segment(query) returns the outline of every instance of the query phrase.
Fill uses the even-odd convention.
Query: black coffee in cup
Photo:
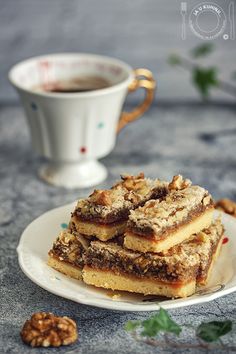
[[[36,91],[43,91],[57,93],[75,93],[92,91],[102,89],[111,86],[111,83],[106,79],[102,77],[98,76],[80,76],[82,77],[77,77],[72,79],[66,80],[62,80],[54,82],[49,82],[32,88]]]

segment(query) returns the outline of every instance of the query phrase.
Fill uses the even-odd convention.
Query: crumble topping
[[[195,211],[202,212],[213,204],[212,199],[208,192],[203,188],[199,186],[190,186],[183,189],[173,190],[168,194],[164,200],[151,200],[146,202],[144,206],[130,212],[128,226],[131,230],[134,229],[138,234],[138,230],[144,229],[156,235],[161,234],[166,229],[175,227],[182,223],[189,218],[189,215]]]
[[[109,190],[96,190],[86,199],[79,200],[76,208],[73,214],[85,220],[91,220],[97,222],[111,223],[122,219],[124,220],[128,218],[129,212],[132,209],[144,204],[148,199],[164,198],[168,191],[168,183],[157,179],[153,180],[148,178],[145,178],[143,172],[136,176],[121,175],[121,181],[117,183]]]
[[[88,249],[89,245],[89,241],[79,234],[72,234],[70,230],[68,229],[62,231],[54,243],[52,248],[49,252],[49,256],[54,256],[56,257],[60,260],[75,264],[76,265],[81,265],[83,264],[82,255],[84,251]]]

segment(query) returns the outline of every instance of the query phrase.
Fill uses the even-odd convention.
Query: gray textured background
[[[152,108],[143,118],[123,130],[119,136],[115,150],[102,161],[109,169],[108,179],[99,187],[107,187],[124,171],[132,173],[143,171],[149,176],[169,179],[173,174],[181,173],[209,189],[215,198],[228,197],[236,200],[235,110],[235,103],[198,104],[199,98],[184,72],[168,67],[165,59],[172,50],[186,53],[194,44],[202,42],[188,31],[186,42],[180,39],[180,1],[168,0],[119,0],[82,0],[0,0],[0,212],[0,279],[1,283],[0,332],[0,353],[18,354],[33,353],[52,353],[83,354],[130,353],[163,353],[163,349],[153,348],[137,343],[122,329],[128,319],[146,319],[149,313],[118,313],[80,305],[53,295],[33,284],[21,271],[18,266],[16,249],[21,233],[30,222],[47,210],[74,200],[89,193],[91,189],[69,191],[47,185],[38,179],[36,172],[41,162],[32,151],[27,127],[15,93],[7,82],[7,72],[10,66],[23,58],[44,53],[64,51],[79,51],[99,53],[118,57],[125,60],[135,67],[144,66],[151,68],[160,82],[157,99]],[[67,348],[41,350],[28,348],[20,341],[19,332],[24,321],[35,311],[51,311],[57,314],[70,316],[78,322],[80,342]],[[235,295],[231,294],[213,302],[170,311],[174,319],[180,323],[188,322],[196,325],[203,321],[236,317]],[[219,39],[215,41],[217,50],[209,60],[220,64],[222,78],[227,79],[235,66],[236,43]],[[218,102],[232,99],[215,90],[214,97]],[[235,332],[223,339],[225,343],[235,343]],[[194,343],[194,334],[189,332],[181,338]],[[198,350],[176,350],[176,353],[198,353]],[[216,1],[225,7],[226,1]],[[186,105],[176,101],[187,101]],[[220,348],[219,353],[228,352]]]
[[[158,100],[175,100],[198,99],[195,89],[190,85],[189,74],[182,69],[170,68],[167,62],[168,55],[173,52],[179,52],[183,55],[187,55],[190,49],[203,41],[195,36],[187,25],[187,38],[184,42],[181,38],[181,29],[180,0],[76,0],[0,0],[0,78],[0,99],[15,100],[16,96],[13,90],[7,82],[7,72],[12,65],[21,60],[33,56],[48,53],[70,51],[90,52],[117,57],[126,61],[134,67],[147,67],[151,69],[158,81],[159,92]],[[213,63],[220,66],[220,77],[229,80],[231,73],[235,69],[236,48],[235,41],[225,40],[221,36],[214,41],[217,51],[208,58],[201,61],[205,65]],[[217,0],[216,4],[221,5],[227,15],[229,0]],[[202,2],[198,0],[187,1],[189,13],[192,8]],[[232,100],[229,96],[215,90],[214,97]],[[227,25],[224,33],[229,34],[229,26]],[[215,19],[209,18],[210,21]]]

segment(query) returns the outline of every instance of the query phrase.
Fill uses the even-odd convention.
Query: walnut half
[[[32,315],[31,319],[26,321],[20,333],[22,338],[23,342],[33,347],[58,347],[62,345],[67,345],[71,344],[77,340],[78,336],[76,323],[71,319],[67,317],[59,317],[55,316],[51,313],[40,312]]]
[[[181,190],[187,188],[187,187],[191,186],[191,181],[189,179],[185,179],[180,175],[175,175],[172,180],[169,184],[168,188],[170,191],[173,190]]]
[[[145,188],[146,184],[144,173],[140,172],[139,175],[135,176],[123,175],[121,175],[123,182],[121,182],[121,185],[129,191],[137,191],[141,189]]]
[[[215,203],[215,207],[220,210],[224,211],[224,212],[233,216],[236,217],[236,203],[230,199],[224,198],[219,200]]]
[[[112,205],[112,200],[111,196],[112,192],[111,190],[94,190],[94,191],[89,197],[91,202],[92,202],[97,205],[108,206]]]

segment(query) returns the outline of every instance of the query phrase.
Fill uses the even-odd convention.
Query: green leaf
[[[179,335],[182,329],[181,328],[177,323],[172,320],[167,311],[161,308],[159,312],[155,315],[148,319],[142,322],[143,330],[141,334],[144,336],[155,337],[160,331],[164,332],[168,332],[173,333]]]
[[[198,46],[193,49],[192,49],[191,53],[194,58],[197,58],[205,56],[209,54],[213,51],[214,47],[212,43],[204,43],[206,44],[202,44]]]
[[[155,315],[149,319],[146,320],[142,322],[143,331],[141,333],[142,337],[143,336],[153,337],[157,335],[160,330],[160,327],[157,321],[156,322],[156,317],[159,315]]]
[[[232,321],[228,320],[224,321],[214,321],[206,323],[201,323],[198,327],[196,331],[196,335],[203,340],[207,342],[212,342],[217,340],[222,336],[226,334],[232,330]]]
[[[138,321],[127,321],[127,323],[125,325],[125,330],[127,331],[131,331],[135,330],[139,325],[140,327],[140,323],[142,322]]]
[[[219,84],[217,77],[217,69],[213,67],[209,68],[205,68],[195,67],[192,72],[192,79],[194,84],[201,94],[203,98],[207,99],[209,95],[209,91],[211,87],[217,87]]]
[[[176,54],[171,54],[168,58],[168,63],[173,66],[180,65],[181,63],[181,58]]]

